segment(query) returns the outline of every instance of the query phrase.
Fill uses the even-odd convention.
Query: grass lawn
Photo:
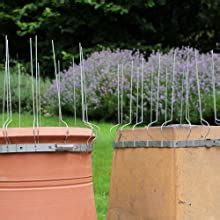
[[[100,131],[95,142],[93,152],[93,172],[94,188],[98,220],[103,220],[106,218],[108,203],[108,199],[110,179],[111,172],[112,152],[112,139],[110,136],[109,131],[112,125],[105,123],[95,123],[100,127]],[[41,120],[42,126],[58,126],[59,122],[57,117],[42,117]],[[22,114],[21,121],[21,126],[23,127],[32,126],[33,117],[29,114]],[[14,113],[13,117],[13,121],[10,127],[14,127],[18,126],[18,115]],[[70,126],[74,126],[74,122],[73,118],[68,117],[64,117],[64,119],[68,124]],[[77,126],[83,126],[83,123],[81,121],[77,121]],[[2,117],[0,113],[0,123]]]

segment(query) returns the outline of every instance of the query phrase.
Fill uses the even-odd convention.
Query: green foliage
[[[118,4],[116,4],[112,2],[99,1],[89,0],[76,0],[75,2],[77,3],[86,4],[90,5],[94,7],[94,9],[100,9],[107,13],[110,12],[118,14],[126,14],[128,13],[128,9],[127,8],[122,6]]]
[[[27,1],[3,0],[0,4],[0,27],[1,31],[0,35],[1,39],[0,48],[0,59],[4,59],[4,36],[6,33],[9,37],[11,48],[10,53],[13,58],[29,61],[28,38],[36,34],[38,35],[39,43],[39,55],[42,68],[53,77],[53,68],[51,58],[51,39],[55,41],[58,58],[63,61],[63,68],[68,67],[73,55],[78,61],[78,43],[81,42],[87,55],[95,51],[108,48],[115,49],[117,48],[139,50],[148,56],[153,49],[161,49],[166,50],[170,48],[185,45],[198,48],[204,51],[212,49],[216,49],[216,44],[220,36],[220,12],[219,8],[220,4],[220,0],[199,0],[191,1],[151,0],[147,1],[141,0],[134,1],[128,0],[124,1],[120,0],[104,0],[100,1],[96,0],[51,0]]]
[[[34,21],[30,21],[26,22],[27,21],[22,21],[25,17],[30,16],[28,15],[35,12],[39,9],[36,4],[32,3],[27,5],[23,8],[14,10],[14,13],[17,15],[15,21],[19,29],[17,33],[20,36],[24,36],[24,35],[36,33],[37,30],[49,19],[55,18],[56,17],[60,15],[59,13],[55,12],[52,11],[52,9],[47,7],[43,9],[41,13],[38,15],[36,17]]]
[[[24,66],[21,66],[21,74],[20,83],[21,81],[20,89],[21,95],[20,93],[21,108],[22,112],[32,112],[32,78],[26,73],[25,68]],[[18,110],[19,103],[18,82],[18,77],[17,70],[18,69],[14,68],[12,69],[11,70],[11,86],[12,106],[12,110],[15,112],[19,111]],[[4,72],[1,66],[0,68],[0,112],[2,112],[2,108],[4,96],[3,97],[4,89]],[[43,96],[48,87],[50,81],[46,79],[44,80],[41,79],[40,85],[41,84],[42,105],[42,113],[44,113],[44,107]]]

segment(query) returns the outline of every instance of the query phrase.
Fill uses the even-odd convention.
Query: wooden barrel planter
[[[7,131],[7,139],[11,142],[6,144],[6,136],[1,128],[0,133],[0,219],[9,220],[44,220],[96,220],[96,215],[92,179],[91,156],[91,142],[94,137],[91,130],[86,128],[69,128],[69,133],[66,140],[66,128],[50,127],[52,128],[39,128],[38,136],[33,137],[33,128],[9,128]]]
[[[220,127],[210,126],[212,127],[193,126],[189,136],[189,128],[182,126],[171,126],[163,129],[163,136],[160,127],[149,128],[148,132],[142,128],[119,131],[116,140],[113,160],[109,203],[108,220],[190,220],[215,220],[220,219],[220,208],[219,210],[220,199]]]

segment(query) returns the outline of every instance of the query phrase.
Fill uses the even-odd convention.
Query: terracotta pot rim
[[[22,138],[23,140],[32,138],[33,140],[35,134],[36,137],[42,138],[46,138],[49,140],[54,138],[63,140],[66,136],[70,139],[76,138],[85,139],[91,139],[91,141],[94,137],[94,134],[91,129],[87,128],[73,127],[65,128],[67,127],[45,127],[33,128],[28,127],[24,128],[9,128],[6,130],[1,128],[0,131],[0,143],[5,141],[5,131],[7,131],[7,136],[10,140],[10,138],[15,139],[20,139]]]

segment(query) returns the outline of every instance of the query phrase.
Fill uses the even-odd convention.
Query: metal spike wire
[[[10,144],[10,141],[8,136],[8,132],[7,130],[10,123],[12,123],[12,105],[11,90],[11,86],[10,69],[9,53],[9,49],[8,40],[6,36],[6,61],[7,59],[6,66],[7,66],[6,71],[7,78],[6,79],[7,87],[6,85],[7,91],[7,119],[4,125],[5,139],[7,144]]]
[[[214,117],[215,123],[218,125],[220,125],[220,120],[217,116],[216,98],[216,84],[215,69],[214,56],[213,49],[211,52],[212,68],[212,83],[213,97],[213,101]]]
[[[80,61],[80,74],[81,90],[81,99],[82,115],[82,120],[85,126],[89,127],[92,130],[91,135],[88,139],[87,141],[87,145],[88,144],[92,137],[93,131],[93,127],[87,122],[87,118],[88,119],[86,114],[85,97],[85,86],[84,77],[83,70],[84,72],[83,65],[83,57],[82,52],[83,54],[82,48],[80,42],[79,45]]]
[[[134,130],[138,123],[139,117],[138,118],[139,110],[139,84],[140,78],[139,80],[140,76],[140,71],[138,67],[137,70],[137,74],[136,89],[136,110],[135,119],[135,123],[132,127],[132,130]],[[134,139],[133,144],[134,147],[136,142],[136,141]]]
[[[59,112],[59,121],[65,125],[66,129],[66,136],[64,142],[65,143],[66,143],[68,138],[69,132],[69,127],[67,123],[63,120],[62,115],[61,103],[60,92],[60,83],[61,83],[59,79],[60,75],[57,72],[57,67],[56,56],[54,44],[54,42],[52,39],[52,50],[53,54],[54,70],[56,83],[57,91],[58,102]]]
[[[203,118],[202,107],[201,95],[200,86],[199,74],[197,56],[197,52],[195,49],[195,68],[196,74],[197,90],[198,95],[199,109],[200,123],[204,126],[208,126],[208,128],[206,134],[204,136],[205,140],[208,135],[210,130],[210,126],[208,122]],[[201,137],[203,137],[202,135],[201,133]]]
[[[129,102],[129,121],[128,123],[123,125],[120,129],[121,130],[125,129],[128,126],[132,124],[132,107],[133,101],[132,103],[133,99],[133,82],[134,68],[134,64],[132,59],[131,63],[131,67],[130,80],[130,87]],[[123,109],[123,106],[122,107]]]
[[[58,73],[57,71],[58,76],[58,80],[59,92],[61,88],[60,89],[61,80],[61,76],[60,71],[61,73],[60,66],[60,62],[58,59],[57,63],[57,67]],[[59,120],[59,126],[61,126],[61,120]],[[60,107],[59,109],[59,116],[60,114]],[[61,105],[61,104],[60,103],[60,105]],[[62,113],[61,112],[61,114],[62,114]]]
[[[35,36],[35,100],[36,106],[35,104],[36,112],[35,110],[36,114],[36,125],[37,139],[37,143],[39,143],[39,90],[38,92],[39,88],[38,82],[39,84],[38,77],[38,48],[37,50],[38,45],[37,45],[38,43],[37,36]]]
[[[7,125],[10,120],[10,111],[9,94],[9,72],[8,68],[9,56],[8,40],[6,36],[6,62],[5,66],[6,65],[5,69],[6,75],[6,97],[7,113],[7,118],[3,126],[4,126],[4,135],[6,143],[9,144],[9,141],[7,133]]]
[[[84,66],[83,50],[81,44],[79,44],[80,56],[80,66],[81,84],[81,92],[82,110],[82,119],[85,125],[89,127],[92,130],[91,135],[88,139],[87,142],[88,146],[90,144],[90,140],[91,140],[93,136],[93,132],[95,133],[95,137],[92,141],[92,143],[94,142],[97,136],[98,132],[100,128],[96,125],[90,122],[89,123],[88,117],[88,113],[87,96],[87,91],[85,83]]]
[[[75,83],[76,85],[75,72],[74,58],[73,56],[72,62],[73,76],[73,98],[74,104],[73,102],[74,108],[74,124],[76,127],[76,112],[77,114],[76,109],[76,87]]]
[[[151,135],[149,133],[149,128],[154,124],[158,122],[159,114],[159,101],[160,85],[160,62],[161,56],[159,52],[158,59],[158,67],[157,82],[157,87],[156,102],[156,117],[154,121],[150,122],[147,126],[147,133],[151,138]]]
[[[138,119],[139,109],[139,79],[140,81],[139,76],[140,78],[139,73],[139,68],[137,71],[137,76],[136,91],[136,122],[133,128],[135,127],[138,122],[138,121],[139,117]]]
[[[140,124],[144,122],[144,58],[142,58],[142,64],[141,79],[141,121],[138,123]]]
[[[4,72],[4,76],[3,79],[4,77],[3,84],[3,93],[2,108],[2,126],[3,126],[5,119],[5,100],[6,96],[5,98],[6,94],[5,95],[6,91],[6,79],[5,74]]]
[[[34,75],[33,60],[33,52],[32,39],[31,37],[29,41],[30,47],[30,67],[31,71],[32,87],[32,102],[33,118],[33,122],[32,127],[33,133],[34,141],[35,145],[37,141],[36,140],[35,123],[36,125],[36,114],[35,99],[35,88]]]
[[[161,126],[161,132],[163,137],[165,137],[164,134],[163,130],[165,126],[169,123],[173,121],[174,107],[175,90],[175,73],[176,69],[175,71],[176,65],[176,50],[174,50],[173,60],[173,64],[172,79],[172,83],[171,98],[171,106],[170,119],[166,120]]]
[[[5,80],[6,96],[6,105],[7,115],[6,119],[3,124],[3,134],[6,144],[9,144],[10,142],[8,136],[7,130],[7,126],[10,121],[10,103],[9,98],[10,94],[9,89],[10,91],[9,86],[10,85],[9,82],[10,81],[9,74],[10,76],[9,71],[9,53],[8,40],[6,35],[5,38],[5,42],[6,52],[5,69],[5,77],[4,82]]]
[[[80,54],[80,62],[81,78],[81,85],[82,101],[82,105],[83,117],[83,121],[88,127],[88,122],[87,124],[88,118],[88,114],[86,113],[87,109],[86,104],[87,99],[86,101],[85,81],[84,69],[83,56],[83,50],[81,44],[79,44]]]
[[[121,64],[121,90],[120,88],[121,94],[121,101],[120,99],[121,105],[121,111],[120,109],[121,113],[121,117],[120,115],[121,120],[120,123],[123,124],[123,115],[124,111],[123,113],[124,100],[123,102],[124,96],[124,66],[125,65]]]
[[[202,121],[203,117],[202,112],[202,108],[201,97],[200,88],[200,84],[198,72],[198,68],[197,57],[197,53],[195,50],[195,61],[196,73],[196,77],[197,89],[198,97],[199,109],[200,121]]]
[[[81,97],[82,113],[82,121],[83,121],[85,125],[90,127],[87,122],[86,110],[85,101],[86,103],[85,98],[85,84],[84,75],[83,62],[82,49],[81,44],[79,44],[80,60],[80,69],[81,85]]]
[[[120,66],[118,63],[117,70],[117,77],[118,81],[117,86],[117,93],[118,107],[118,126],[120,123],[120,115],[121,117],[120,112]]]
[[[168,107],[168,71],[166,66],[165,73],[165,121],[167,121],[167,117]]]
[[[125,124],[120,127],[119,141],[122,138],[123,134],[122,132],[124,128],[125,129],[128,126],[132,124],[132,107],[133,91],[133,83],[134,67],[134,63],[132,59],[131,63],[131,67],[130,82],[130,87],[129,102],[129,119],[128,123]],[[123,101],[123,96],[121,101],[122,103]],[[123,105],[121,107],[123,112]],[[124,79],[124,74],[122,76]],[[124,82],[123,84],[123,89],[124,87]],[[123,117],[123,115],[120,116]],[[123,72],[123,69],[122,70]]]
[[[181,82],[181,95],[180,110],[180,124],[182,124],[183,120],[183,107],[184,93],[184,73],[182,73]]]
[[[93,130],[95,134],[95,138],[92,141],[91,143],[93,143],[96,139],[101,130],[100,127],[93,123],[89,122],[88,115],[88,109],[87,94],[87,88],[85,85],[84,89],[85,93],[85,98],[86,114],[87,124],[89,125],[92,130],[91,136],[89,140],[88,138],[87,144],[89,144],[93,134]],[[84,63],[83,50],[81,45],[81,53],[82,61],[83,71],[85,74],[84,67]],[[86,76],[84,73],[84,80]]]
[[[5,65],[4,82],[4,91],[3,95],[4,93],[3,102],[3,124],[2,126],[3,130],[3,134],[6,144],[8,144],[7,135],[6,137],[5,130],[5,124],[7,123],[8,119],[8,82],[7,84],[8,80],[8,69],[7,71],[8,65],[7,66],[8,60],[8,47],[7,36],[5,36]],[[6,109],[6,121],[5,118],[5,107]],[[6,101],[6,105],[5,103]]]
[[[41,113],[41,80],[40,76],[41,78],[40,69],[40,65],[38,61],[37,71],[38,69],[38,98],[39,112],[39,126],[41,126],[41,121],[42,123],[41,118],[42,120]]]
[[[3,95],[2,110],[2,128],[5,122],[5,114],[6,102],[5,104],[6,100],[6,90],[7,84],[6,86],[7,80],[7,55],[8,55],[7,52],[7,36],[5,36],[5,67],[3,85]]]
[[[17,66],[18,72],[18,123],[20,129],[21,126],[21,70],[19,62]]]
[[[79,44],[80,56],[80,76],[81,82],[80,80],[81,84],[81,99],[82,115],[82,120],[84,123],[85,124],[86,124],[85,117],[85,109],[84,102],[85,104],[84,97],[84,87],[83,83],[84,85],[83,74],[82,60],[81,51],[81,44]]]
[[[189,49],[188,47],[187,59],[186,63],[187,67],[185,74],[185,119],[189,126],[189,131],[187,135],[187,139],[188,139],[191,133],[192,125],[190,121],[189,106],[189,94],[190,90],[189,85]]]
[[[90,122],[89,120],[88,113],[88,108],[87,93],[87,83],[86,85],[87,79],[86,81],[86,76],[84,68],[84,64],[83,49],[81,45],[81,47],[82,62],[84,77],[84,85],[85,101],[85,115],[87,123],[91,128],[93,130],[94,130],[96,135],[92,142],[94,142],[97,137],[97,136],[100,131],[100,127],[95,124]],[[89,140],[88,143],[89,145]]]
[[[123,110],[124,106],[124,64],[122,64],[120,65],[121,69],[120,67],[121,82],[118,83],[120,83],[119,87],[120,85],[120,92],[121,90],[120,97],[120,123],[121,127],[119,127],[120,132],[119,133],[119,142],[122,136],[122,132],[121,132],[124,128],[130,124],[130,122],[129,124],[130,120],[129,121],[128,123],[123,125],[123,116],[124,110],[123,112],[124,108]],[[132,75],[132,71],[131,69],[131,73]]]
[[[84,80],[85,84],[84,82],[85,87],[84,85],[85,97],[85,103],[86,109],[85,107],[86,113],[85,111],[86,115],[86,118],[87,122],[92,128],[93,130],[94,128],[95,132],[96,135],[92,142],[94,142],[96,139],[98,135],[98,134],[100,131],[101,130],[100,127],[93,123],[89,122],[88,113],[88,108],[87,93],[87,87],[85,83],[86,83],[86,77],[84,69],[84,62],[83,49],[81,45],[82,57],[83,70],[84,76]]]
[[[5,131],[6,135],[7,139],[9,144],[10,142],[10,140],[9,139],[7,130],[9,125],[10,125],[11,122],[12,124],[12,103],[11,88],[11,83],[10,68],[9,54],[9,50],[8,39],[7,41],[7,48],[8,48],[7,50],[8,54],[7,58],[8,60],[7,64],[8,80],[7,79],[8,83],[8,103],[9,107],[8,105],[9,109],[8,107],[9,113],[8,111],[9,115],[9,119],[5,126],[6,132]]]
[[[150,124],[153,120],[153,71],[154,73],[153,64],[152,66],[152,70],[150,74]]]
[[[91,125],[91,123],[89,123],[88,114],[88,109],[87,94],[86,77],[84,69],[84,62],[83,49],[80,43],[81,58],[82,66],[83,85],[84,97],[84,103],[85,117],[85,121],[88,122],[86,123]]]
[[[10,121],[7,126],[9,126],[10,123],[12,123],[12,102],[11,87],[11,80],[10,67],[9,54],[8,57],[8,68],[9,80],[8,84],[9,82],[9,102],[10,106],[9,104],[10,108]],[[9,53],[9,48],[8,50],[8,55]]]
[[[137,97],[136,116],[136,123],[137,124],[133,125],[133,129],[139,125],[143,123],[144,119],[143,117],[144,113],[144,104],[143,106],[144,100],[144,60],[142,57],[141,72],[140,76],[138,76],[138,78],[140,77],[140,88],[141,86],[140,91],[141,95],[140,96],[141,99],[140,110],[141,113],[140,120],[138,120],[138,111],[139,105],[138,107],[138,102],[139,96],[138,98],[139,90],[139,86],[137,86],[137,95],[136,99]],[[138,83],[139,85],[139,82]]]
[[[142,124],[144,120],[143,116],[144,110],[144,104],[143,106],[144,98],[144,59],[142,58],[141,70],[140,72],[138,71],[137,83],[136,94],[136,122],[133,126],[132,129],[134,130],[138,125]],[[140,97],[141,101],[140,106],[140,113],[141,111],[140,117],[140,121],[138,116],[139,112],[138,110],[139,108],[139,83],[140,85]],[[136,142],[134,139],[133,144],[134,147],[136,143]],[[141,71],[141,75],[140,73]],[[138,137],[137,139],[139,139]]]
[[[118,120],[116,125],[112,126],[110,129],[110,135],[112,138],[112,139],[114,138],[112,133],[113,131],[113,129],[117,129],[118,126],[120,126],[120,66],[118,63],[117,68],[117,120]]]

